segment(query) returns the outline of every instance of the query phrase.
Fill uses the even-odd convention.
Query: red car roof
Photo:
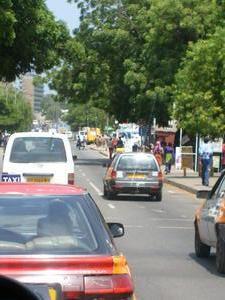
[[[0,193],[1,195],[8,194],[14,194],[37,195],[79,195],[84,194],[86,193],[85,189],[71,185],[49,184],[17,183],[5,183],[1,182],[0,185]]]

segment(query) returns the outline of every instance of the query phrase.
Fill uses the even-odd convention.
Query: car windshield
[[[95,206],[87,195],[80,196],[14,196],[0,196],[0,255],[9,254],[87,254],[104,252],[101,237],[105,235],[99,232],[99,227],[98,214]]]
[[[142,155],[123,155],[119,160],[117,167],[117,170],[147,170],[145,171],[152,170],[156,171],[158,170],[157,165],[153,157],[149,155],[148,156]]]
[[[59,138],[45,137],[21,137],[14,140],[10,157],[10,162],[17,163],[26,163],[49,162],[65,162],[67,161],[65,149],[64,145],[63,140]]]

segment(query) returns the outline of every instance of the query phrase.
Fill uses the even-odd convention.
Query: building
[[[29,73],[20,77],[20,89],[23,93],[25,98],[30,105],[31,105],[33,113],[35,114],[39,114],[41,111],[41,102],[44,96],[44,85],[40,84],[38,85],[34,85],[33,78],[34,80],[34,75]]]

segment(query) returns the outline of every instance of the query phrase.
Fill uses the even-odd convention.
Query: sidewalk
[[[202,185],[201,183],[201,179],[197,173],[190,169],[187,169],[187,175],[188,176],[184,177],[183,172],[183,170],[177,170],[173,167],[170,174],[165,175],[164,178],[164,182],[172,185],[187,191],[191,193],[196,194],[197,191],[202,190],[211,190],[214,184],[217,180],[220,174],[219,173],[215,173],[213,177],[210,177],[209,183],[208,187]]]
[[[197,173],[190,169],[187,169],[187,175],[188,176],[184,177],[183,170],[176,170],[173,166],[170,174],[164,175],[164,182],[173,186],[177,187],[193,194],[196,194],[197,191],[202,190],[211,190],[214,184],[217,180],[220,174],[219,173],[215,173],[213,177],[210,177],[209,183],[208,187],[202,185],[201,183],[201,179]],[[91,150],[95,150],[97,151],[106,157],[108,157],[108,150],[104,147],[98,147],[94,144],[89,146]],[[166,169],[164,168],[166,167],[162,166],[162,170]]]

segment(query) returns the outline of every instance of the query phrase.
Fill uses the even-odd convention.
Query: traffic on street
[[[225,263],[225,104],[225,1],[199,0],[192,1],[182,0],[41,0],[35,1],[5,0],[0,2],[0,238],[0,300],[210,300],[224,297]]]
[[[170,185],[164,185],[162,202],[151,201],[148,196],[137,195],[131,197],[127,195],[120,195],[109,200],[103,196],[102,179],[106,171],[104,164],[107,160],[102,155],[92,150],[76,151],[78,158],[75,164],[75,177],[76,181],[79,185],[83,186],[91,193],[106,219],[123,223],[125,228],[125,236],[115,242],[121,251],[126,254],[134,280],[137,299],[147,300],[152,299],[212,299],[215,293],[222,296],[224,289],[224,276],[218,273],[216,269],[215,260],[216,256],[214,250],[208,259],[197,258],[195,254],[194,241],[194,218],[195,212],[202,202],[202,199],[197,199],[194,195]]]

